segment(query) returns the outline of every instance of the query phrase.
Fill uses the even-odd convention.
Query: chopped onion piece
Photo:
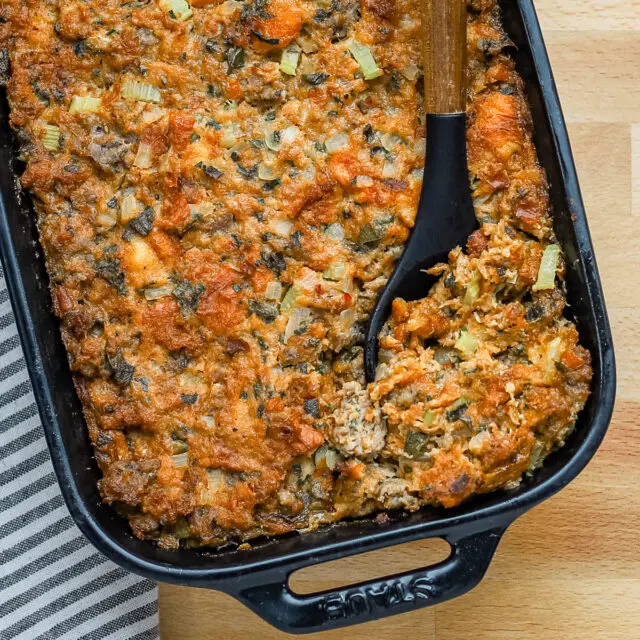
[[[415,81],[420,73],[418,66],[413,63],[408,63],[401,71],[402,75],[406,78],[411,81]]]
[[[267,286],[265,294],[266,299],[271,300],[275,300],[279,301],[282,296],[283,286],[278,282],[270,282]]]
[[[347,331],[352,328],[355,322],[355,313],[354,309],[346,309],[341,312],[339,318],[339,323],[343,331]]]
[[[151,146],[145,143],[140,143],[133,164],[137,167],[141,168],[146,169],[152,166],[152,158],[151,156],[152,150]]]
[[[117,219],[116,210],[107,207],[104,211],[99,212],[96,216],[96,225],[99,231],[106,231],[111,229],[117,224]]]
[[[305,180],[310,181],[314,180],[316,173],[316,169],[314,163],[309,163],[309,164],[300,175],[301,178]]]
[[[343,263],[332,263],[323,273],[323,277],[328,280],[336,281],[340,281],[344,276],[346,268]]]
[[[479,344],[478,340],[471,334],[467,330],[462,330],[459,337],[454,346],[458,350],[464,353],[471,354],[475,353],[477,351]]]
[[[313,462],[310,458],[304,458],[300,460],[299,459],[298,464],[300,468],[300,479],[303,480],[312,475],[315,470],[315,466]]]
[[[546,247],[543,254],[539,269],[537,281],[532,287],[534,291],[553,289],[555,286],[555,276],[560,255],[560,249],[559,245],[553,244]]]
[[[393,162],[385,161],[383,166],[382,173],[382,177],[386,179],[394,178],[397,173],[397,167]]]
[[[265,143],[267,148],[273,151],[277,151],[280,147],[281,140],[280,131],[275,130],[267,135],[265,138]]]
[[[143,123],[148,124],[155,122],[162,118],[164,114],[164,111],[154,105],[146,109],[142,114],[141,118]]]
[[[216,427],[216,422],[214,417],[209,415],[206,415],[201,417],[201,422],[205,424],[206,429],[210,431],[214,431]]]
[[[125,81],[122,86],[120,92],[121,97],[128,100],[134,100],[155,103],[160,103],[162,98],[159,90],[151,84],[134,81]]]
[[[359,175],[361,176],[356,176],[355,181],[355,186],[361,188],[366,188],[374,186],[374,180],[370,176],[364,175]]]
[[[277,177],[277,176],[273,169],[269,167],[263,163],[258,164],[258,175],[259,179],[264,180],[271,180]]]
[[[312,316],[312,313],[310,309],[303,307],[295,307],[293,310],[288,320],[284,334],[284,342],[287,343],[290,337],[294,335],[299,330],[305,328],[308,324]]]
[[[173,288],[171,285],[164,285],[157,287],[148,287],[144,289],[144,297],[149,301],[151,301],[170,296],[172,294]]]
[[[178,21],[184,21],[193,16],[193,13],[189,4],[184,0],[160,0],[160,6]]]
[[[341,457],[338,452],[333,449],[329,448],[326,452],[324,457],[326,465],[329,469],[333,471],[341,461]]]
[[[281,58],[280,67],[279,67],[282,72],[288,75],[295,76],[300,57],[300,49],[296,44],[292,44],[283,50]]]
[[[82,113],[96,113],[100,111],[102,103],[100,98],[89,96],[73,96],[69,108],[69,113],[73,114]]]
[[[189,456],[187,452],[178,454],[172,456],[173,463],[176,468],[183,468],[188,466],[189,462]]]
[[[280,135],[281,142],[284,144],[288,144],[293,142],[298,136],[301,133],[299,128],[294,125],[291,125],[282,131]]]
[[[319,50],[319,46],[317,42],[308,36],[301,35],[297,38],[297,42],[302,50],[305,54],[309,54],[317,52]]]
[[[345,133],[339,133],[326,140],[325,145],[327,152],[331,154],[345,148],[349,145],[349,136]]]
[[[381,135],[381,143],[384,148],[389,151],[393,150],[395,146],[400,144],[404,141],[401,137],[394,133],[385,133]]]
[[[236,144],[238,136],[237,135],[235,123],[230,124],[223,126],[223,131],[220,143],[224,148],[232,148]]]
[[[275,232],[279,235],[283,237],[288,237],[290,234],[293,227],[293,221],[282,219],[272,221],[271,226]]]
[[[382,70],[378,67],[370,48],[353,40],[347,45],[350,52],[359,65],[365,79],[366,80],[371,80],[383,75]]]
[[[557,337],[549,342],[546,348],[545,367],[548,373],[553,373],[555,369],[556,362],[559,361],[561,353],[562,342],[561,338]]]
[[[43,125],[43,134],[42,141],[43,145],[47,150],[52,151],[57,151],[60,149],[61,133],[59,127],[52,125]]]
[[[121,222],[126,223],[135,218],[138,214],[138,202],[133,194],[125,195],[121,200],[120,207],[120,218]]]
[[[222,14],[226,16],[233,15],[235,12],[243,7],[243,4],[234,0],[227,0],[220,5],[219,4],[219,9]]]
[[[344,240],[345,236],[345,232],[343,226],[339,223],[332,223],[326,228],[325,232],[327,236],[335,240],[340,241]]]

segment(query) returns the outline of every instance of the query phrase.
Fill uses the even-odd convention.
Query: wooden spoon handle
[[[467,16],[465,0],[423,0],[423,41],[425,93],[427,113],[432,114],[459,113],[466,111],[465,79],[466,65],[466,24]]]

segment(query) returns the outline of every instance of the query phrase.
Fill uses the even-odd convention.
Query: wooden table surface
[[[484,580],[473,592],[444,605],[347,629],[308,637],[332,640],[360,637],[390,640],[480,640],[547,639],[630,640],[640,638],[640,386],[640,144],[640,0],[536,0],[538,10],[569,127],[617,348],[618,392],[615,414],[608,436],[598,454],[581,476],[561,493],[518,520],[506,533]],[[231,598],[214,592],[162,585],[160,589],[161,640],[271,640],[296,637],[275,630]],[[423,566],[442,555],[443,541],[425,541],[376,552],[363,557],[308,569],[293,582],[298,589],[317,590]]]

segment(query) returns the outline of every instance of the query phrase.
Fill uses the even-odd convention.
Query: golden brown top
[[[163,545],[206,544],[306,528],[379,509],[457,504],[470,494],[514,484],[567,436],[588,394],[591,371],[574,326],[563,318],[562,258],[555,253],[546,186],[531,140],[529,113],[493,0],[474,0],[468,4],[469,159],[476,212],[482,225],[464,250],[455,250],[430,296],[415,304],[397,300],[381,344],[385,357],[373,386],[364,384],[361,345],[364,323],[411,230],[419,195],[425,143],[420,44],[420,0],[132,0],[7,1],[0,10],[2,43],[10,51],[12,72],[8,88],[12,120],[26,165],[21,182],[34,196],[56,309],[100,468],[102,497],[123,511],[138,536],[156,539]]]

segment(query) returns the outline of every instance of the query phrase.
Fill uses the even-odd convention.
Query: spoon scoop
[[[365,337],[365,373],[369,383],[375,379],[378,356],[378,335],[390,312],[392,302],[397,296],[411,301],[425,297],[435,279],[423,271],[447,259],[448,253],[457,246],[464,246],[469,236],[477,227],[471,195],[467,161],[465,104],[466,1],[462,0],[425,0],[423,19],[425,96],[426,102],[426,155],[421,196],[414,226],[404,252],[376,303],[369,320]]]

